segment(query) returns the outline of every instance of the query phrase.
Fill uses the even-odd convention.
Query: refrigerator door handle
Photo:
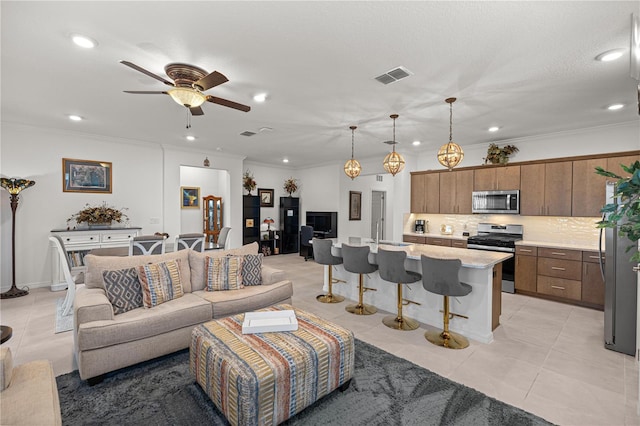
[[[605,228],[600,228],[599,235],[599,243],[598,247],[599,259],[599,265],[602,278],[603,282],[604,285],[605,282],[605,276],[603,259],[602,252],[602,240],[604,229]],[[603,220],[605,220],[607,214],[603,214],[602,219]]]

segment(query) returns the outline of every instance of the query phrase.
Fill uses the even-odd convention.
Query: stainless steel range
[[[478,235],[468,238],[467,243],[467,249],[473,249],[514,253],[514,257],[503,262],[502,279],[502,292],[515,293],[514,283],[515,262],[515,242],[523,239],[523,226],[511,224],[504,225],[488,223],[478,223]]]

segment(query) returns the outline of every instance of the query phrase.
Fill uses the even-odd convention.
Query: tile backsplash
[[[441,225],[445,224],[454,226],[454,236],[461,236],[464,231],[468,231],[472,236],[477,233],[477,224],[483,222],[505,224],[518,224],[523,225],[525,240],[593,246],[597,244],[599,236],[599,230],[595,224],[601,219],[597,217],[567,217],[545,216],[498,215],[486,214],[462,215],[454,214],[404,214],[404,233],[413,233],[414,220],[421,219],[428,221],[429,233],[439,234]]]

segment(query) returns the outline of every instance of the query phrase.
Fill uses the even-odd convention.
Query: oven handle
[[[489,251],[495,251],[513,253],[515,252],[515,248],[503,247],[484,246],[480,245],[472,244],[468,244],[467,247],[469,249],[473,249]]]

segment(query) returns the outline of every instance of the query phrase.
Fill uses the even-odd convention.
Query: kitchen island
[[[493,342],[493,330],[498,326],[501,309],[501,296],[502,262],[514,255],[509,253],[475,250],[417,244],[397,243],[392,242],[376,244],[364,239],[360,243],[343,242],[350,245],[368,245],[371,250],[368,262],[376,264],[376,255],[378,247],[388,250],[401,250],[407,253],[405,268],[412,271],[423,273],[420,260],[420,255],[446,259],[457,258],[461,260],[460,280],[472,286],[472,293],[463,297],[451,297],[451,312],[469,317],[467,319],[454,316],[450,321],[450,329],[471,339],[484,343]],[[403,307],[403,315],[440,329],[443,327],[443,297],[423,290],[422,281],[404,285],[403,296],[407,299],[421,304],[408,304]],[[377,272],[365,276],[364,286],[377,289],[364,293],[364,303],[372,305],[382,310],[392,313],[397,311],[396,283],[392,283],[382,280]],[[342,265],[337,265],[332,277],[348,282],[333,285],[333,292],[351,300],[358,300],[358,275],[345,271]],[[332,253],[337,256],[341,255],[342,241],[334,242]],[[325,271],[325,291],[328,284],[328,275]]]

